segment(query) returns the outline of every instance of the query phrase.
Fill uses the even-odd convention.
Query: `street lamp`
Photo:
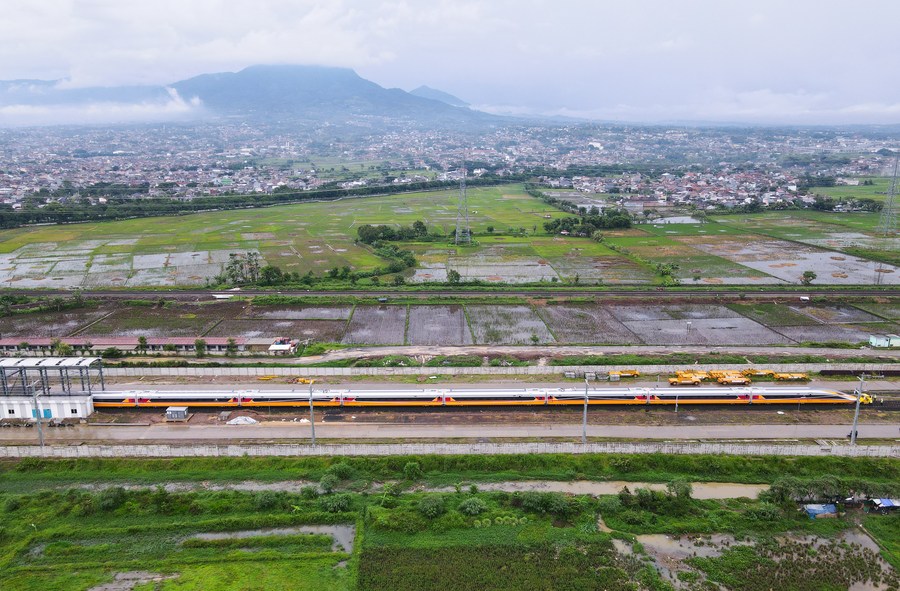
[[[856,401],[854,417],[850,435],[850,445],[856,445],[858,420],[862,396],[864,392],[866,374],[862,373],[859,377],[860,381],[860,386],[856,393]]]
[[[315,447],[316,441],[315,435],[314,418],[313,391],[314,380],[310,380],[309,389],[309,405],[310,415],[311,437],[311,445]]]

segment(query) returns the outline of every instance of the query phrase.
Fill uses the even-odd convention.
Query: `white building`
[[[45,420],[61,420],[71,418],[87,418],[94,410],[92,398],[88,395],[48,395],[37,397],[37,406],[34,397],[24,396],[0,396],[0,419],[34,419],[39,416]]]

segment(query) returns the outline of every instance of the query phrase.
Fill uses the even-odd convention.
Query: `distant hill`
[[[235,72],[205,74],[163,86],[134,86],[79,88],[68,89],[59,81],[24,80],[0,81],[0,106],[17,105],[37,106],[52,110],[60,106],[59,112],[77,111],[74,107],[111,103],[144,111],[150,106],[158,106],[161,113],[166,114],[164,106],[178,100],[178,117],[223,116],[279,121],[351,123],[362,124],[371,119],[386,122],[391,120],[422,125],[446,124],[459,125],[492,123],[500,119],[496,116],[465,108],[459,99],[430,89],[432,96],[424,97],[398,89],[386,89],[359,76],[352,69],[298,65],[257,65]],[[433,93],[445,95],[444,99],[435,97]]]
[[[264,115],[274,114],[323,119],[345,118],[351,116],[370,116],[394,118],[409,118],[424,121],[467,121],[493,118],[488,115],[411,94],[399,89],[386,89],[373,82],[363,79],[351,69],[314,66],[252,66],[235,73],[204,74],[172,85],[183,98],[198,97],[207,108],[217,112]]]
[[[468,107],[470,104],[455,96],[440,90],[434,89],[425,85],[423,85],[409,92],[411,94],[423,98],[439,101],[457,107]]]

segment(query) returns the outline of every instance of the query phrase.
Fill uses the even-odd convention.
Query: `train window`
[[[69,410],[71,410],[71,414],[73,415],[77,415],[78,413],[78,412],[77,408],[73,408]]]
[[[13,409],[8,409],[8,413],[9,415],[13,415],[15,414],[15,410]]]

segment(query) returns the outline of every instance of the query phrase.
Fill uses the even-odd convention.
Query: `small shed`
[[[269,347],[268,352],[273,355],[290,355],[295,354],[298,343],[298,341],[282,337],[278,337]]]
[[[884,514],[900,509],[900,500],[896,499],[880,498],[878,499],[872,499],[873,509]]]
[[[883,335],[870,335],[869,342],[870,346],[880,348],[900,347],[900,336],[893,334],[887,334]]]
[[[178,406],[173,406],[167,408],[165,413],[166,421],[188,421],[188,407]]]

